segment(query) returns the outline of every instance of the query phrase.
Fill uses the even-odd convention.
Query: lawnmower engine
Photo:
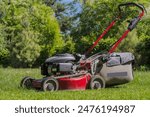
[[[74,67],[73,63],[75,62],[75,57],[71,54],[66,53],[64,54],[58,54],[54,56],[47,59],[46,60],[44,63],[44,64],[41,65],[41,74],[43,75],[50,76],[54,75],[55,76],[62,75],[66,75],[74,73]]]

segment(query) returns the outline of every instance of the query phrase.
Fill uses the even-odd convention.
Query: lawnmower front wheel
[[[32,78],[27,76],[28,77],[24,77],[21,81],[20,86],[23,88],[31,89],[32,87],[32,81],[33,79]]]
[[[90,84],[90,89],[98,89],[105,88],[105,83],[104,79],[100,76],[99,75],[95,75],[94,77],[93,75],[93,79],[92,77],[90,82],[89,86]]]
[[[45,91],[52,91],[50,92],[54,91],[57,91],[59,87],[59,84],[57,80],[53,78],[49,78],[45,80],[44,80],[42,84],[42,90]]]

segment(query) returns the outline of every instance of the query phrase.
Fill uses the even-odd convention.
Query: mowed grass
[[[19,87],[20,82],[23,76],[32,76],[36,78],[42,78],[42,76],[40,74],[40,69],[13,69],[9,68],[5,69],[1,68],[0,71],[0,99],[3,100],[69,100],[67,99],[72,100],[149,100],[150,98],[150,70],[149,72],[137,71],[134,72],[134,80],[130,83],[114,87],[97,90],[74,91],[63,91],[49,92],[45,92],[33,90],[29,90],[25,89]]]

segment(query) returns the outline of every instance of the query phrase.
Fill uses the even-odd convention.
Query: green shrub
[[[6,2],[1,2],[0,12],[2,9],[1,16],[0,23],[0,32],[3,28],[4,32],[5,33],[1,33],[0,36],[0,59],[5,58],[6,50],[8,50],[9,58],[9,63],[14,67],[32,67],[35,62],[35,61],[39,60],[38,58],[44,59],[51,55],[53,55],[57,50],[61,50],[64,44],[64,42],[61,37],[60,33],[60,29],[57,21],[55,17],[54,18],[54,13],[52,9],[41,2],[37,0],[33,1],[29,0],[11,0],[9,4]],[[5,48],[3,43],[6,43],[7,46]],[[47,55],[43,55],[43,50],[46,54]],[[2,49],[1,50],[1,45],[3,45]]]

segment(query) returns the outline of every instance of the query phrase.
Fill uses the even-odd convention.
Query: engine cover
[[[71,54],[66,53],[64,54],[57,54],[54,56],[47,59],[46,59],[45,63],[67,63],[71,61],[75,61],[75,57]]]

